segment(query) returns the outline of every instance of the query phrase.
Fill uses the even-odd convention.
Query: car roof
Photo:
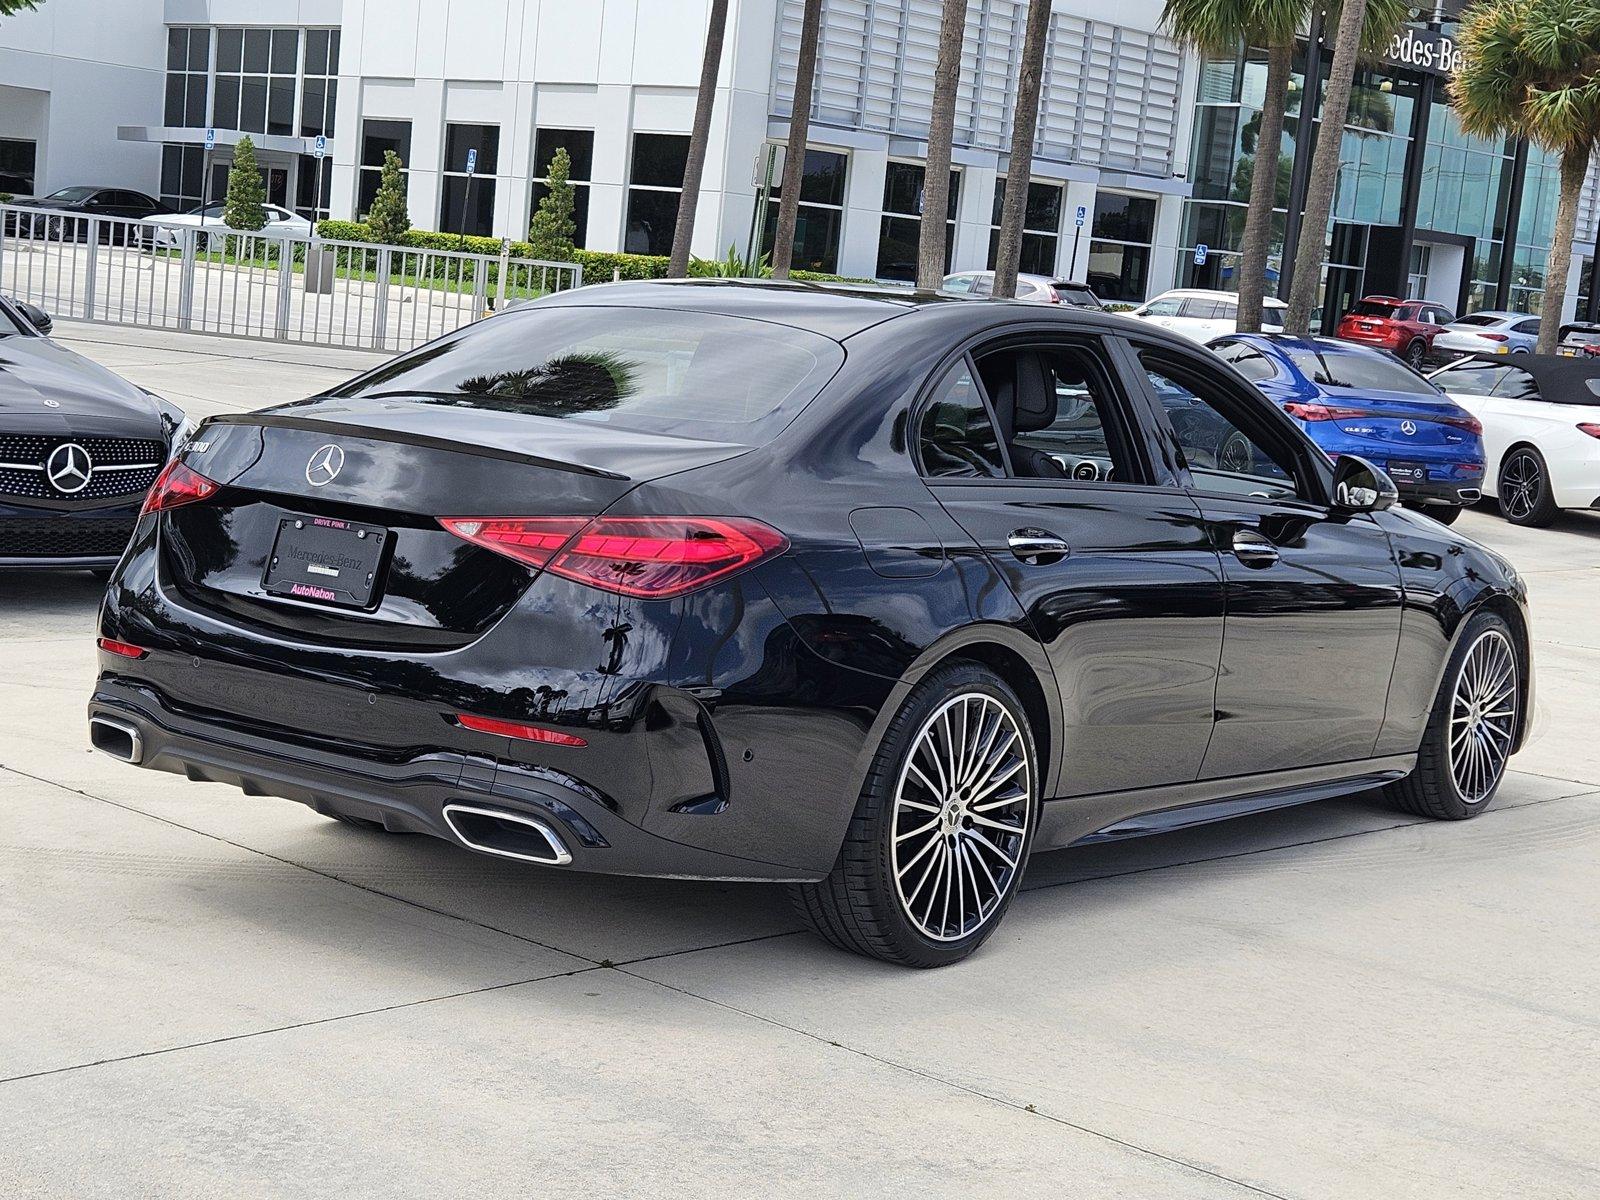
[[[1538,319],[1536,314],[1514,312],[1505,310],[1478,310],[1458,316],[1456,323],[1468,317],[1490,317],[1506,321],[1526,319]]]
[[[1542,397],[1562,402],[1563,394],[1576,391],[1581,394],[1571,402],[1600,406],[1600,395],[1588,388],[1587,381],[1600,379],[1600,357],[1574,357],[1544,354],[1517,354],[1514,361],[1503,355],[1475,354],[1452,363],[1431,375],[1430,379],[1464,363],[1473,362],[1491,366],[1522,369],[1534,377]]]
[[[1166,298],[1187,298],[1237,301],[1238,293],[1217,289],[1169,289],[1145,302],[1147,303]],[[1263,297],[1263,303],[1268,306],[1287,308],[1286,303],[1274,297]]]
[[[1325,355],[1330,354],[1390,358],[1388,353],[1374,348],[1334,338],[1302,336],[1266,332],[1223,335],[1213,342],[1234,342],[1261,343],[1283,350],[1300,350],[1311,351]]]

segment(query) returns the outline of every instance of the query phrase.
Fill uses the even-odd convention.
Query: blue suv
[[[1480,422],[1389,353],[1330,339],[1240,333],[1212,340],[1209,347],[1285,410],[1332,459],[1345,452],[1372,460],[1387,469],[1405,501],[1445,524],[1453,523],[1462,508],[1478,500],[1485,467]]]

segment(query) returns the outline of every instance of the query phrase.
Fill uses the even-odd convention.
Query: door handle
[[[1070,553],[1070,547],[1067,542],[1046,530],[1034,528],[1024,528],[1013,531],[1008,538],[1008,544],[1014,556],[1021,561],[1036,563],[1046,559],[1053,560],[1063,557]]]
[[[1232,549],[1236,558],[1245,565],[1253,567],[1267,567],[1279,561],[1280,555],[1279,550],[1271,540],[1256,531],[1248,529],[1240,529],[1235,532],[1232,539]]]

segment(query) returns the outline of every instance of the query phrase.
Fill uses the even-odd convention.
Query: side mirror
[[[16,301],[16,306],[29,323],[41,334],[47,335],[53,330],[53,318],[41,308],[30,303],[20,301]]]
[[[1335,464],[1333,490],[1333,506],[1339,510],[1357,513],[1383,511],[1393,506],[1399,499],[1397,487],[1387,473],[1368,460],[1355,455],[1340,455]]]

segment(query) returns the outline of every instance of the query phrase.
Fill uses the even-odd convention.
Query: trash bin
[[[333,289],[336,259],[335,249],[316,243],[309,243],[306,250],[304,273],[304,291],[309,294],[331,294]]]

